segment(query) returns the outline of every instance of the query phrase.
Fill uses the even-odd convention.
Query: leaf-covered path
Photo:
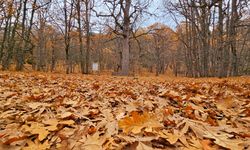
[[[123,77],[66,75],[55,74],[0,72],[0,149],[71,149],[76,150],[81,149],[88,150],[111,149],[136,149],[140,150],[161,149],[202,149],[206,150],[217,149],[230,149],[237,150],[250,148],[250,79],[246,77],[241,77],[229,79],[199,79],[177,78],[168,79]]]

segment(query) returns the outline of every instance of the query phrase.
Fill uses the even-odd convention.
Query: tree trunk
[[[27,10],[28,10],[27,6],[28,0],[24,0],[23,5],[23,11],[22,26],[21,37],[22,39],[20,44],[20,48],[17,49],[17,59],[16,70],[19,71],[23,70],[24,65],[25,61],[25,54],[27,51],[31,51],[33,47],[32,45],[32,48],[29,48],[30,42],[30,37],[31,31],[33,24],[34,15],[36,8],[34,7],[32,7],[32,10],[29,22],[28,30],[25,28],[27,27],[25,23],[27,20]],[[32,6],[36,6],[36,1],[38,0],[34,0]]]
[[[226,77],[227,75],[227,71],[224,67],[223,65],[224,59],[229,59],[224,57],[224,48],[223,31],[223,21],[224,17],[223,12],[223,2],[221,1],[217,2],[219,3],[218,10],[219,8],[219,12],[218,29],[218,49],[217,64],[216,68],[217,76],[222,77]]]
[[[125,76],[129,75],[130,56],[129,46],[130,30],[130,18],[129,13],[130,15],[131,0],[126,0],[126,2],[124,10],[124,18],[123,23],[124,21],[123,29],[124,27],[123,32],[123,39],[122,56],[122,66],[121,75],[125,75]]]
[[[16,54],[17,59],[16,57],[17,61],[16,68],[17,71],[21,71],[23,69],[24,61],[24,48],[25,40],[27,40],[26,37],[26,33],[25,33],[26,28],[25,24],[26,20],[27,15],[26,17],[27,9],[27,1],[29,0],[24,0],[23,5],[23,12],[22,25],[21,36],[22,40],[21,41],[20,46],[17,50],[17,56]]]
[[[86,58],[85,62],[86,60],[86,67],[85,65],[86,72],[84,73],[89,74],[90,61],[89,57],[90,53],[90,35],[91,37],[90,32],[90,2],[91,1],[87,0],[85,2],[86,11],[85,13],[85,17],[86,23],[85,21],[86,27]]]
[[[45,64],[43,63],[45,63],[45,59],[44,55],[45,51],[45,36],[44,32],[45,28],[45,21],[40,15],[39,21],[40,19],[40,28],[38,34],[39,32],[38,39],[38,58],[37,62],[39,62],[35,64],[37,64],[37,70],[40,71],[44,71],[45,67],[44,69]]]
[[[1,69],[5,70],[9,69],[9,65],[12,57],[13,57],[13,51],[15,46],[16,40],[15,42],[16,29],[18,25],[19,21],[20,13],[21,15],[22,5],[24,3],[21,3],[17,11],[17,15],[13,24],[13,27],[11,21],[9,23],[8,22],[7,33],[8,31],[6,39],[7,41],[6,45],[4,45],[3,50],[5,50],[5,54],[3,60],[2,59],[3,68]],[[10,20],[11,20],[12,15],[13,14],[9,14],[8,16]],[[11,5],[13,5],[12,3]]]
[[[73,11],[73,2],[71,2],[70,7],[69,13],[68,15],[67,4],[67,0],[64,0],[64,20],[65,28],[64,33],[65,31],[64,36],[65,51],[66,65],[66,74],[69,74],[70,72],[70,58],[69,53],[71,41],[71,34],[70,36],[71,29],[71,25],[72,27],[71,23],[73,22],[71,22]]]
[[[56,60],[55,53],[55,48],[52,43],[52,47],[51,60],[51,69],[50,67],[51,71],[52,73],[55,69]]]
[[[237,3],[237,0],[232,0],[232,9],[231,18],[230,31],[229,35],[230,33],[230,44],[232,56],[231,69],[231,75],[233,76],[237,76],[238,74],[237,56],[236,41],[236,25],[238,21]]]
[[[83,41],[82,37],[83,38],[82,34],[82,30],[81,15],[81,1],[79,0],[77,0],[77,4],[76,8],[77,10],[77,14],[78,30],[79,41],[80,47],[79,46],[80,50],[80,64],[81,72],[83,75],[85,67],[84,64],[84,58],[85,60],[83,53]]]

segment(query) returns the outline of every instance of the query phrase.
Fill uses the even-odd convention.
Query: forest
[[[32,70],[48,72],[56,72],[77,73],[89,74],[93,72],[92,67],[92,63],[98,63],[100,72],[105,71],[113,72],[113,74],[128,75],[139,74],[142,72],[154,72],[156,75],[163,74],[168,70],[177,76],[200,77],[221,77],[245,75],[249,75],[250,71],[250,37],[249,33],[250,27],[249,2],[246,0],[236,0],[228,1],[220,0],[162,1],[153,2],[163,6],[156,9],[161,9],[159,14],[150,11],[151,0],[125,1],[112,1],[106,0],[102,1],[84,0],[1,0],[0,11],[0,61],[2,70]],[[163,23],[157,22],[147,26],[143,26],[143,21],[147,18],[160,17],[158,16],[167,14],[172,17],[162,17],[168,21],[175,21],[176,26],[171,28]]]
[[[0,150],[246,150],[250,149],[250,0],[244,0],[0,0]]]

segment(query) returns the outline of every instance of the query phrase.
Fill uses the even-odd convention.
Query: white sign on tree
[[[99,71],[99,63],[98,62],[94,62],[93,64],[92,62],[92,70],[95,71]]]

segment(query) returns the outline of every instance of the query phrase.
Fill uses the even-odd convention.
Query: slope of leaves
[[[158,79],[147,78],[95,76],[69,75],[33,73],[24,73],[2,72],[0,75],[0,149],[91,149],[95,150],[104,149],[142,149],[146,150],[153,149],[202,149],[206,150],[215,149],[249,149],[250,137],[250,79],[246,77],[242,77],[229,79],[190,79],[186,78]]]

